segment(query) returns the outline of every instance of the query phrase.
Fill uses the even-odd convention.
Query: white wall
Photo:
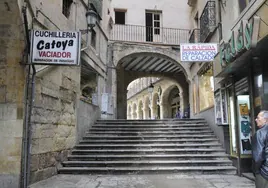
[[[112,6],[116,9],[127,9],[126,16],[126,24],[137,25],[141,25],[145,26],[145,10],[158,10],[162,11],[162,23],[163,23],[162,27],[171,28],[176,28],[187,29],[191,28],[191,24],[189,20],[189,16],[191,9],[187,4],[187,0],[136,0],[132,1],[128,0],[113,0],[112,2]],[[114,19],[114,10],[111,11],[112,15]]]

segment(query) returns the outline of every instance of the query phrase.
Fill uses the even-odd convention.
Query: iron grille
[[[189,43],[196,43],[200,42],[200,29],[193,29],[190,36],[189,41]]]
[[[200,18],[200,38],[201,42],[205,42],[205,41],[210,34],[211,33],[211,29],[216,26],[216,5],[215,1],[208,1],[206,4],[206,5]]]

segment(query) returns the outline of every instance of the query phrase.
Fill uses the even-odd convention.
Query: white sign
[[[80,32],[64,31],[59,31],[39,30],[32,30],[31,37],[31,51],[30,58],[32,63],[35,64],[59,65],[79,65],[80,59],[80,50],[81,36]]]
[[[209,62],[213,61],[215,56],[218,52],[218,45],[213,43],[190,43],[188,44],[182,44],[180,45],[181,61],[184,62]]]

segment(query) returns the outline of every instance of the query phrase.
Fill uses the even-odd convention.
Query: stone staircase
[[[203,119],[185,119],[181,120],[99,120],[90,130],[79,144],[72,150],[72,154],[68,157],[68,161],[63,162],[63,166],[57,170],[61,174],[116,174],[169,173],[191,173],[210,174],[214,173],[221,174],[236,174],[236,168],[232,166],[232,162],[228,158],[219,142],[207,124]]]

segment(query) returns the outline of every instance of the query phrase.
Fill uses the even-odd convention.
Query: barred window
[[[65,18],[69,18],[70,14],[70,12],[71,6],[73,2],[73,0],[63,0],[62,7],[62,14],[63,14],[67,17]]]

